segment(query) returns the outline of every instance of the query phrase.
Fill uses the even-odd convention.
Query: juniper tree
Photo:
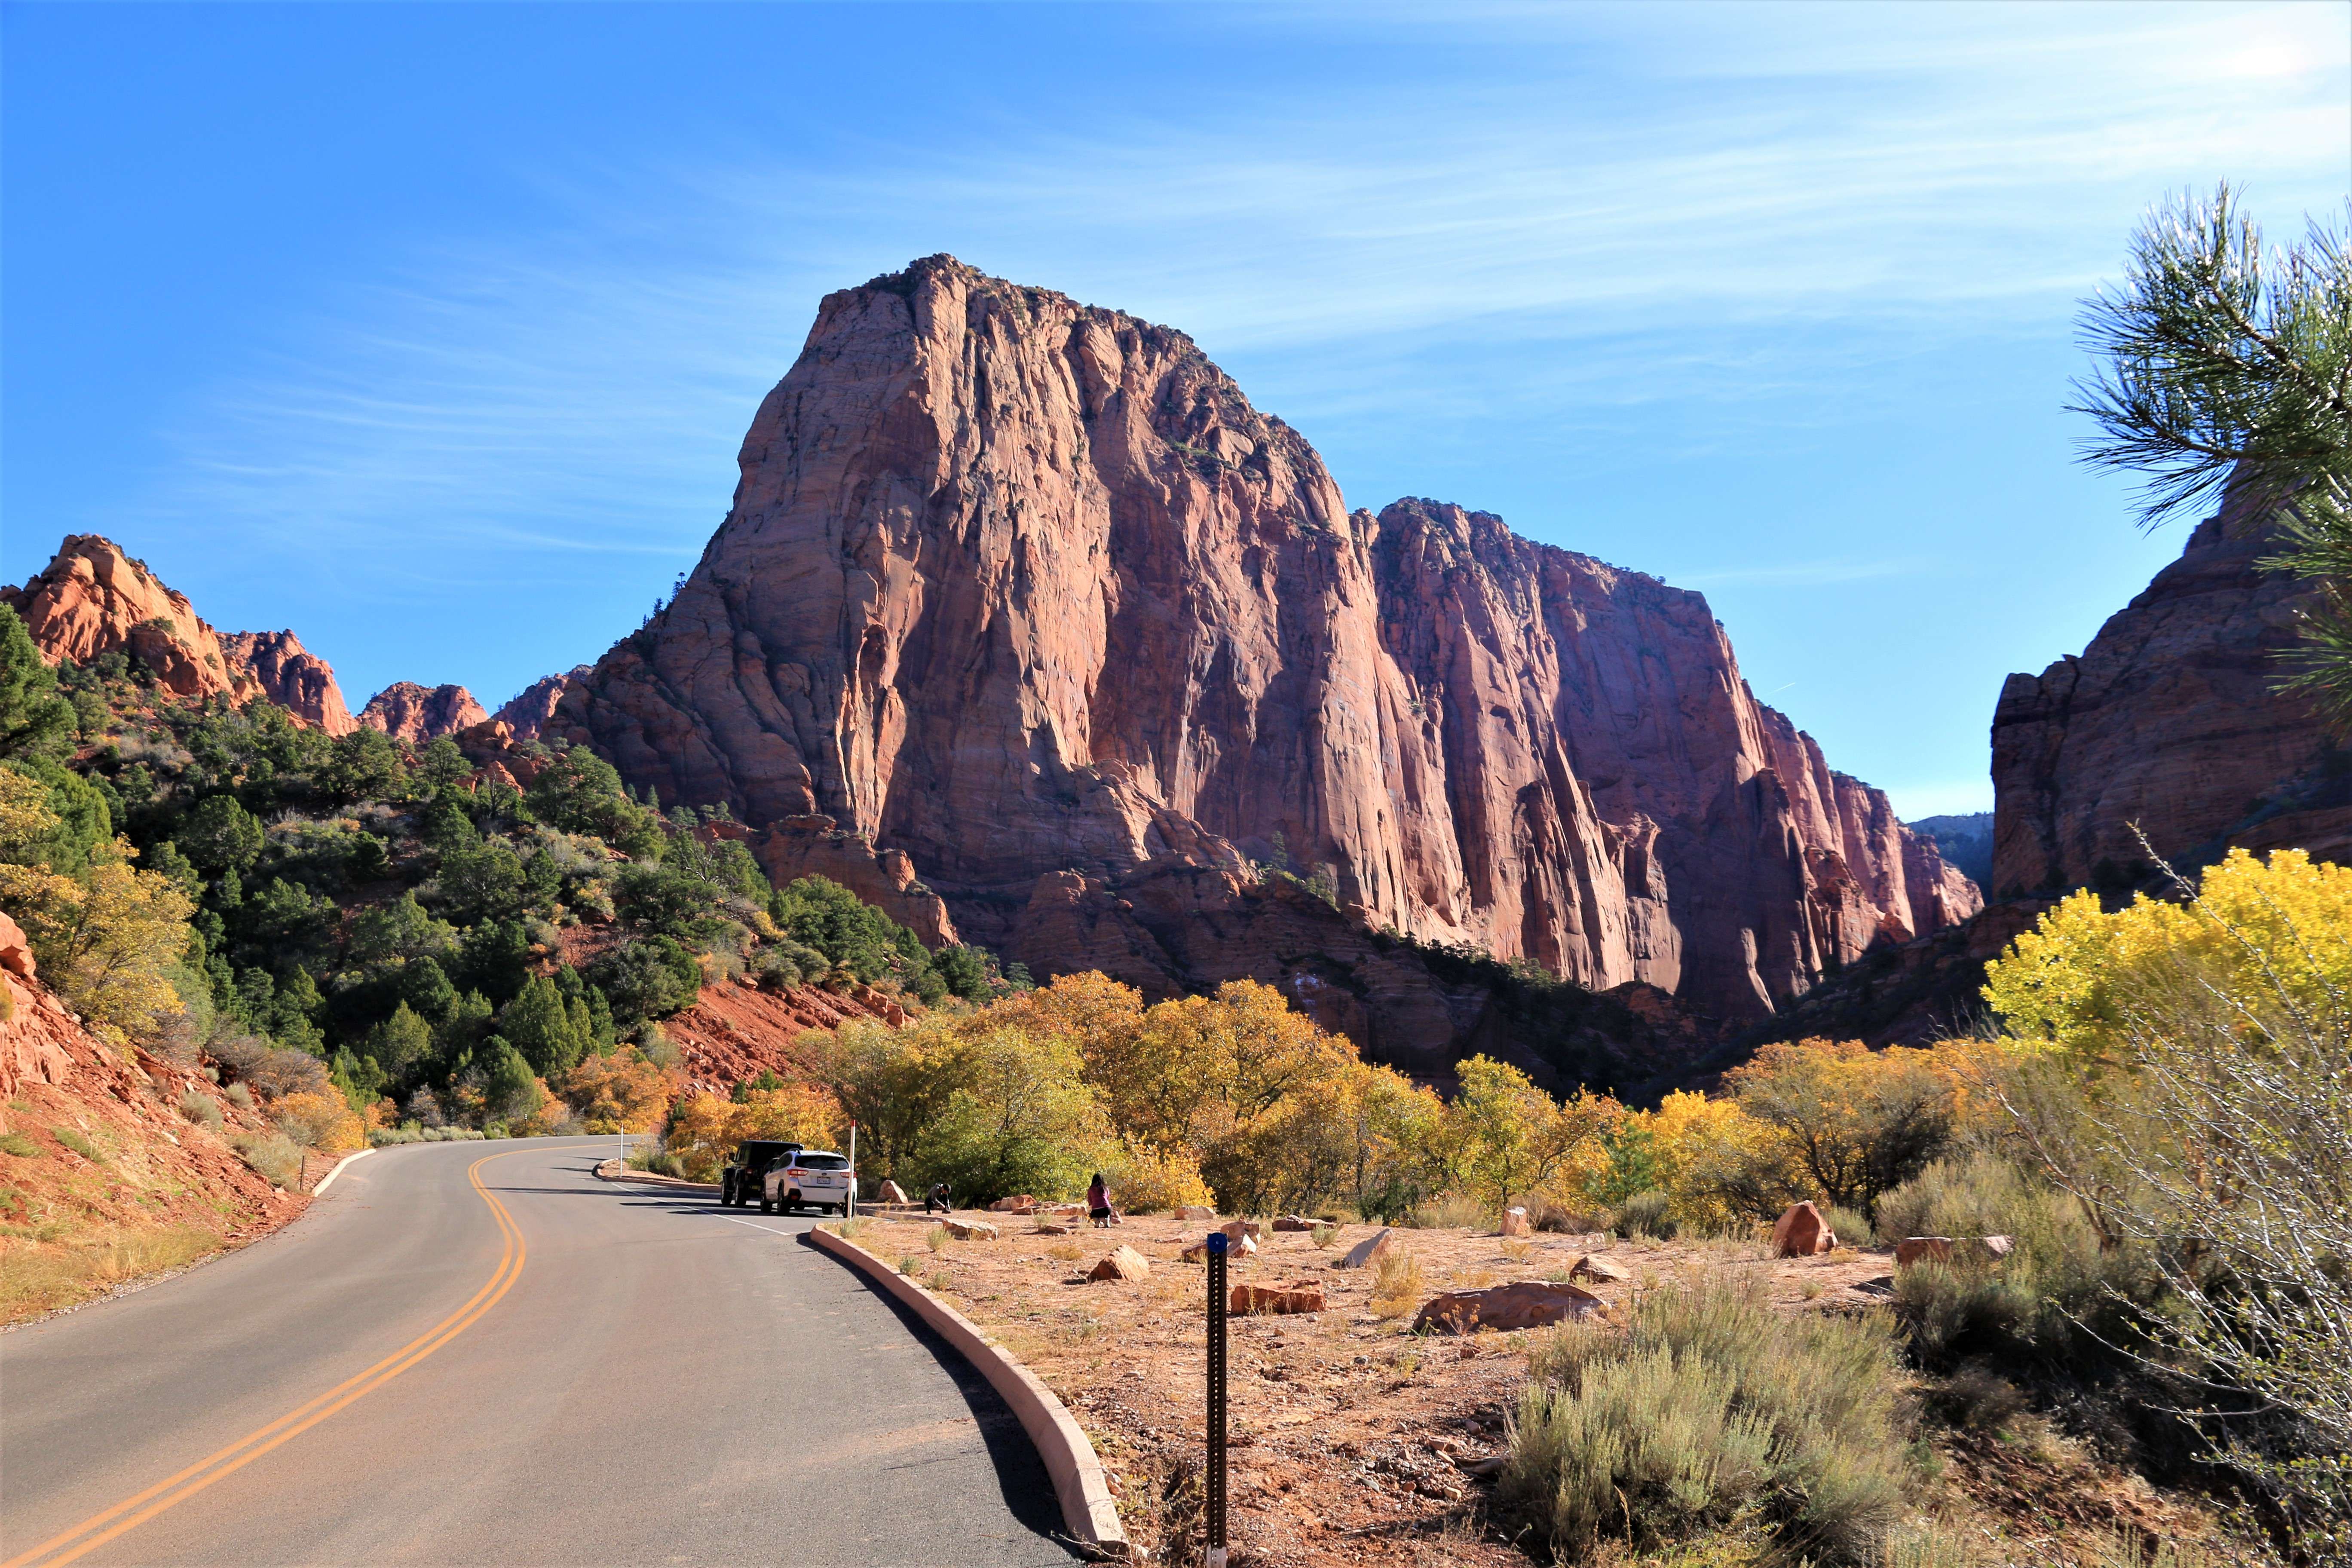
[[[2302,646],[2281,684],[2306,694],[2339,731],[2352,732],[2352,259],[2343,237],[2313,221],[2305,240],[2282,251],[2266,250],[2259,227],[2238,213],[2234,194],[2224,183],[2209,201],[2187,196],[2152,211],[2135,236],[2125,287],[2086,300],[2080,321],[2081,339],[2104,363],[2069,411],[2090,415],[2103,433],[2086,446],[2086,462],[2145,475],[2143,525],[2154,526],[2233,490],[2244,495],[2257,516],[2273,520],[2281,549],[2263,564],[2307,578],[2315,590],[2299,612]]]

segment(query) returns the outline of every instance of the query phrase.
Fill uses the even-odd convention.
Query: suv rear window
[[[778,1160],[794,1150],[796,1146],[785,1142],[774,1141],[753,1141],[739,1145],[738,1157],[746,1166],[758,1166]]]
[[[803,1153],[793,1162],[800,1169],[816,1171],[846,1171],[849,1167],[849,1161],[842,1155]]]

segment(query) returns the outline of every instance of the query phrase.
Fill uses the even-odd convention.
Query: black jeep
[[[724,1206],[744,1206],[762,1198],[763,1177],[772,1165],[781,1161],[787,1161],[803,1146],[795,1142],[770,1141],[750,1141],[739,1144],[721,1173],[719,1202]]]

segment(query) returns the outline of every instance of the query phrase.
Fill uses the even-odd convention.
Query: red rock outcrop
[[[764,401],[743,445],[734,508],[671,605],[563,691],[546,732],[592,745],[666,800],[727,804],[748,824],[827,816],[870,845],[906,853],[967,935],[1052,973],[1128,946],[1129,968],[1191,984],[1211,973],[1151,950],[1232,948],[1209,908],[1266,901],[1245,861],[1286,858],[1367,924],[1535,961],[1596,991],[1643,982],[1738,1021],[1769,1013],[1830,964],[1971,911],[1976,895],[1866,787],[1829,771],[1812,742],[1753,698],[1701,596],[1513,535],[1495,518],[1422,500],[1350,515],[1318,457],[1293,429],[1263,414],[1182,334],[935,258],[825,300],[800,361]],[[1137,877],[1164,909],[1192,903],[1191,935],[1129,918]]]
[[[299,719],[335,737],[349,734],[359,727],[357,720],[350,713],[330,665],[304,649],[291,631],[224,634],[220,639],[226,658],[249,670],[264,696]]]
[[[537,740],[569,684],[589,675],[592,666],[580,665],[568,671],[541,677],[499,708],[493,717],[508,724],[518,740]]]
[[[484,723],[491,717],[462,685],[446,684],[428,689],[416,683],[403,680],[378,692],[360,713],[358,722],[416,746]]]
[[[81,664],[118,649],[148,668],[164,689],[184,699],[225,698],[236,706],[264,699],[289,710],[299,721],[340,736],[356,729],[329,664],[306,651],[291,632],[220,634],[194,613],[189,601],[103,536],[67,536],[47,567],[20,588],[0,587],[0,600],[16,611],[46,661],[53,665],[68,658]]]
[[[2150,868],[2132,826],[2137,824],[2158,856],[2189,865],[2219,858],[2221,848],[2300,847],[2329,859],[2352,859],[2352,756],[2336,747],[2308,705],[2274,689],[2285,654],[2298,640],[2294,610],[2308,589],[2293,576],[2261,571],[2256,563],[2278,547],[2243,492],[2191,533],[2179,558],[2158,573],[2147,588],[2104,625],[2082,656],[2063,658],[2039,675],[2010,675],[1991,721],[1995,807],[1992,887],[2005,896],[2053,892],[2094,883],[2116,890],[2145,879]]]

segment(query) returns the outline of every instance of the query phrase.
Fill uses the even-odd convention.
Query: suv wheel
[[[721,1206],[729,1206],[732,1205],[734,1189],[731,1178],[722,1176],[719,1199]]]
[[[764,1215],[772,1215],[775,1213],[776,1206],[773,1201],[763,1197],[760,1203],[760,1210]]]

